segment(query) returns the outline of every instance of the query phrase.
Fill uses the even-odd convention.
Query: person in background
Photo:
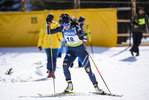
[[[143,33],[146,29],[146,26],[148,26],[148,17],[145,13],[143,8],[139,7],[141,8],[138,8],[138,14],[135,15],[132,21],[132,26],[133,26],[132,30],[133,36],[133,45],[131,49],[128,51],[130,51],[132,56],[134,56],[134,54],[135,52],[137,57],[138,56],[140,55],[139,50],[139,46],[141,43]]]
[[[38,44],[37,46],[39,51],[43,50],[41,49],[44,48],[47,56],[47,66],[48,72],[47,70],[48,76],[46,77],[51,78],[49,77],[55,78],[54,71],[55,73],[56,65],[57,57],[58,49],[60,48],[61,44],[61,43],[63,40],[63,36],[61,32],[57,32],[56,34],[51,35],[51,42],[52,46],[50,46],[50,37],[47,33],[47,23],[49,23],[51,28],[52,29],[56,28],[60,25],[58,23],[53,21],[54,17],[54,15],[53,14],[49,14],[47,17],[46,21],[45,21],[41,27],[39,35]],[[51,55],[53,58],[53,67],[55,68],[52,68]],[[51,53],[51,49],[52,51],[52,56]]]

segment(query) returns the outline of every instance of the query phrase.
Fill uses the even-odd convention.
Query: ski
[[[108,93],[102,94],[95,92],[90,92],[90,93],[98,95],[111,96],[118,97],[122,97],[124,95],[112,94]]]
[[[42,94],[38,93],[39,96],[48,96],[61,95],[72,95],[83,94],[85,93],[77,92],[62,92],[60,93],[48,94]]]
[[[38,93],[39,96],[56,96],[60,95],[58,96],[63,95],[75,95],[88,94],[93,94],[98,95],[109,96],[118,97],[122,97],[123,95],[112,94],[106,93],[104,94],[100,94],[96,92],[83,93],[79,92],[61,92],[61,93],[47,94],[42,94]]]

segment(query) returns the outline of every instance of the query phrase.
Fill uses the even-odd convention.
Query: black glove
[[[49,23],[50,22],[51,23],[54,17],[53,14],[49,14],[46,19],[46,22]]]
[[[41,45],[39,48],[38,46],[38,50],[41,51],[42,49]]]
[[[82,40],[85,38],[81,35],[79,35],[79,39]]]
[[[85,36],[89,34],[85,33],[84,36],[85,34]],[[89,33],[90,35],[90,32]]]

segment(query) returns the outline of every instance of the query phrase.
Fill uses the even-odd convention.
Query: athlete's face
[[[70,23],[67,24],[62,26],[67,30],[69,30],[70,26]]]
[[[145,12],[143,10],[139,10],[139,14],[141,15]]]

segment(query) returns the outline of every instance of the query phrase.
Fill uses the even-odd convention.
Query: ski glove
[[[79,39],[82,40],[84,39],[84,36],[83,35],[79,35]]]
[[[41,51],[42,49],[41,45],[39,48],[38,46],[38,50]]]

